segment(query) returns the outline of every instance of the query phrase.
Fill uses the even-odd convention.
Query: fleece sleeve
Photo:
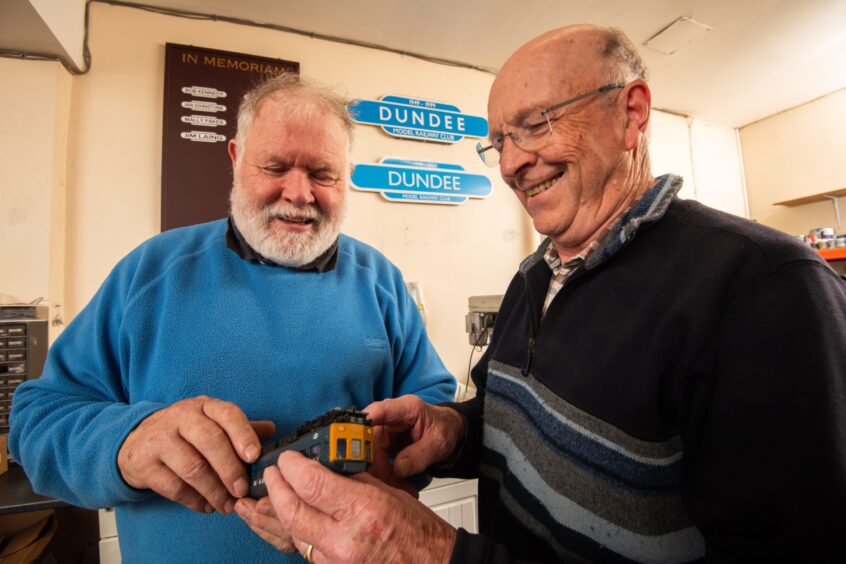
[[[753,281],[730,299],[712,341],[711,366],[702,366],[688,378],[689,418],[686,435],[684,493],[691,515],[705,537],[708,561],[830,561],[843,559],[842,533],[846,517],[846,287],[825,264],[808,261],[794,261]]]
[[[51,348],[41,377],[24,383],[15,391],[10,421],[9,451],[23,467],[36,492],[58,498],[75,505],[92,508],[110,506],[143,499],[152,494],[131,488],[123,481],[116,464],[118,451],[128,433],[149,414],[166,406],[150,402],[129,403],[124,383],[123,369],[131,352],[129,337],[121,332],[123,316],[129,299],[132,269],[126,260],[115,269],[89,304],[62,333]]]

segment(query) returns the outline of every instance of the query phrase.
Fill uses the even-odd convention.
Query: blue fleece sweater
[[[301,423],[337,406],[365,406],[374,400],[412,393],[431,403],[452,399],[455,385],[427,337],[422,320],[398,269],[375,250],[347,236],[340,236],[337,267],[326,272],[300,271],[247,261],[225,246],[225,220],[166,232],[142,244],[117,265],[93,299],[52,346],[42,377],[22,384],[15,393],[11,421],[10,450],[24,468],[36,491],[85,507],[115,507],[123,562],[257,562],[298,561],[300,556],[282,554],[254,534],[236,515],[198,514],[152,493],[128,487],[116,466],[117,453],[128,433],[149,414],[182,399],[204,394],[237,404],[251,420],[274,420],[279,435],[292,432]]]

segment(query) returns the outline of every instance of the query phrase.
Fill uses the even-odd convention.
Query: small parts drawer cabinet
[[[25,380],[39,377],[44,365],[48,343],[47,338],[47,321],[39,319],[1,319],[0,324],[0,434],[8,433],[8,418],[15,389]]]

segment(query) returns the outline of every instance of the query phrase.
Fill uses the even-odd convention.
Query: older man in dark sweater
[[[570,26],[533,39],[509,59],[494,82],[489,99],[490,145],[478,149],[486,162],[498,161],[502,175],[547,240],[520,267],[505,295],[488,350],[472,373],[479,395],[466,403],[431,407],[411,397],[379,402],[366,410],[398,449],[393,470],[402,477],[423,470],[479,478],[480,535],[452,531],[408,498],[370,483],[344,481],[295,455],[284,456],[267,480],[278,518],[316,561],[500,562],[515,561],[643,561],[662,562],[764,560],[841,561],[846,510],[846,287],[814,252],[782,233],[676,197],[682,179],[672,175],[652,177],[646,141],[651,99],[640,58],[622,32],[593,26]]]

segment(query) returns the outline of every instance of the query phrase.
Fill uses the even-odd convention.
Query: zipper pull
[[[526,362],[521,372],[524,377],[528,377],[530,371],[533,358],[533,354],[535,345],[535,338],[531,337],[529,341],[528,352]]]

